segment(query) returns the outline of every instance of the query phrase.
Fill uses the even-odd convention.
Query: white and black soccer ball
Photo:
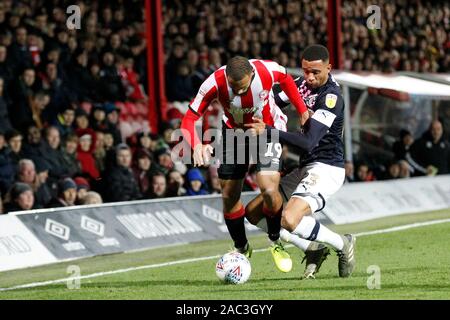
[[[236,252],[227,253],[220,258],[216,264],[216,274],[220,280],[226,283],[235,284],[242,284],[246,282],[249,278],[251,274],[251,265],[247,257],[240,253]]]

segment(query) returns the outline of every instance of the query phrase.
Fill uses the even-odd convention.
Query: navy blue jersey
[[[344,110],[344,103],[339,86],[330,73],[328,80],[323,86],[316,88],[309,88],[303,77],[296,78],[295,82],[302,96],[307,107],[315,113],[307,122],[304,127],[302,132],[296,133],[286,133],[280,132],[280,140],[285,143],[291,144],[301,148],[300,165],[302,166],[314,162],[319,162],[334,166],[344,167],[344,148],[342,138],[343,132]],[[285,107],[290,104],[289,100],[285,93],[274,88],[274,95],[275,103],[281,108]]]

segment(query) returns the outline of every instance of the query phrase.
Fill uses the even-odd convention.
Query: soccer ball
[[[235,284],[242,284],[246,282],[249,278],[251,274],[251,266],[249,261],[246,256],[240,253],[236,252],[227,253],[220,258],[216,264],[216,274],[220,280],[226,283]]]

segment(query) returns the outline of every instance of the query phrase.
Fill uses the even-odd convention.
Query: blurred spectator
[[[77,158],[77,154],[78,140],[79,140],[76,134],[72,133],[67,136],[61,151],[62,151],[62,154],[64,166],[67,170],[68,176],[73,177],[81,173],[81,165]]]
[[[408,153],[410,148],[414,141],[414,139],[412,135],[408,130],[403,129],[401,130],[400,131],[399,140],[394,143],[393,146],[392,151],[394,152],[396,161],[397,160],[402,160],[406,158],[406,154]]]
[[[12,127],[9,116],[7,103],[4,97],[4,91],[5,83],[4,79],[0,77],[0,128],[6,132],[7,131],[12,129]]]
[[[220,180],[218,176],[218,165],[210,165],[208,169],[208,177],[209,181],[208,181],[211,192],[211,194],[220,194],[221,192],[221,187]]]
[[[7,147],[4,135],[0,127],[0,193],[4,194],[8,191],[10,187],[14,182],[15,177],[16,167],[10,155],[11,153],[10,149]]]
[[[180,172],[179,172],[175,170],[171,170],[168,175],[168,179],[167,196],[170,197],[177,197],[186,195],[187,191],[183,186],[185,182],[183,177]]]
[[[79,136],[79,143],[77,151],[77,159],[81,165],[81,170],[82,174],[85,174],[92,179],[97,179],[100,177],[100,173],[96,165],[95,159],[93,155],[93,151],[95,150],[95,136],[94,138],[95,133],[92,133],[92,130],[89,131],[85,130],[81,130],[77,133]]]
[[[91,96],[90,95],[91,88],[89,87],[90,83],[90,74],[88,68],[88,57],[85,51],[81,49],[77,49],[72,56],[72,58],[68,67],[67,74],[70,74],[69,83],[70,90],[75,94],[77,101],[90,101]]]
[[[363,182],[367,182],[376,180],[376,179],[372,171],[367,164],[363,163],[358,166],[357,173],[355,181]]]
[[[29,159],[22,159],[19,161],[18,168],[17,181],[22,182],[28,184],[32,188],[34,195],[34,206],[37,208],[41,208],[45,207],[48,203],[48,192],[52,193],[51,192],[45,182],[43,184],[41,181],[46,179],[37,176],[36,167],[33,161]],[[39,163],[39,169],[40,173],[48,170],[47,162],[43,161]],[[37,161],[41,161],[38,158]]]
[[[10,149],[10,157],[15,166],[17,167],[19,160],[25,157],[23,153],[22,146],[22,138],[23,140],[22,134],[18,131],[14,129],[8,131],[5,136],[6,140],[6,141]]]
[[[90,126],[89,120],[89,116],[87,112],[82,108],[77,108],[75,112],[75,125],[76,129],[84,130],[88,129]]]
[[[175,77],[174,77],[173,81],[168,89],[168,99],[171,101],[189,101],[195,94],[191,75],[190,74],[189,66],[186,61],[182,61],[178,66]]]
[[[10,84],[9,91],[9,96],[11,99],[11,103],[9,111],[9,117],[14,128],[24,133],[26,132],[26,128],[31,124],[34,123],[33,114],[30,103],[38,89],[35,82],[36,79],[35,70],[31,68],[26,68],[15,82]]]
[[[176,129],[180,128],[182,119],[184,115],[175,106],[167,111],[167,117],[169,120],[169,125],[171,129]],[[170,137],[169,138],[171,141]]]
[[[401,160],[398,162],[400,170],[399,174],[399,178],[410,178],[411,176],[412,168],[406,160]]]
[[[124,61],[124,63],[119,66],[119,74],[121,78],[122,84],[125,90],[126,97],[132,101],[140,101],[144,102],[146,98],[143,90],[139,82],[139,77],[134,70],[134,61],[132,57],[127,57]]]
[[[8,56],[12,65],[15,70],[22,70],[25,68],[33,66],[33,59],[27,43],[28,32],[26,28],[22,26],[20,26],[15,29],[15,39],[9,48],[8,52]]]
[[[388,164],[388,166],[387,170],[381,179],[386,180],[396,179],[400,178],[400,165],[398,162],[394,161],[393,161]]]
[[[430,125],[429,130],[424,133],[421,138],[414,142],[411,148],[410,156],[408,159],[409,164],[412,165],[415,171],[414,175],[426,175],[445,174],[449,173],[450,163],[450,147],[448,141],[444,140],[442,123],[435,119]]]
[[[144,149],[151,153],[152,153],[152,141],[151,134],[147,132],[138,132],[136,135],[136,145],[137,149]]]
[[[63,153],[60,148],[61,141],[59,132],[58,128],[52,126],[45,129],[45,140],[40,150],[40,158],[44,160],[48,163],[49,169],[49,176],[53,181],[57,181],[64,177],[68,177],[70,174],[68,169],[65,165],[65,161]]]
[[[167,183],[166,176],[162,173],[155,173],[157,174],[153,175],[148,198],[150,199],[163,198],[167,196]]]
[[[106,103],[104,106],[106,112],[108,128],[107,131],[112,134],[112,135],[114,139],[114,145],[118,144],[122,142],[122,136],[119,128],[119,124],[120,120],[119,117],[121,110],[113,103]]]
[[[174,169],[178,171],[183,174],[185,174],[187,170],[186,165],[180,161],[177,160],[175,161],[172,160],[171,153],[170,149],[166,147],[163,147],[155,151],[155,156],[158,160],[158,163],[162,170],[164,174],[169,174],[167,173]]]
[[[36,175],[36,179],[39,186],[35,193],[35,203],[37,207],[43,208],[48,206],[52,200],[54,195],[52,190],[47,182],[49,177],[49,167],[46,161],[42,159],[38,158],[34,159]]]
[[[108,129],[108,125],[106,119],[106,113],[103,105],[99,104],[95,104],[91,110],[91,118],[89,122],[90,123],[90,127],[95,131],[104,131]]]
[[[56,199],[55,197],[51,203],[51,207],[63,207],[74,206],[77,198],[77,187],[74,181],[70,178],[66,178],[58,182],[58,195]]]
[[[73,179],[77,187],[77,198],[76,202],[79,204],[85,203],[84,202],[84,200],[83,200],[87,194],[90,190],[90,185],[88,181],[85,178],[81,177],[77,177]]]
[[[98,204],[102,204],[103,202],[102,198],[100,194],[94,191],[88,191],[84,197],[83,197],[81,202],[79,203],[83,205]]]
[[[116,63],[114,54],[111,52],[104,52],[102,59],[103,65],[100,72],[100,76],[103,82],[106,86],[105,93],[105,99],[108,101],[114,101],[118,100],[123,101],[125,100],[125,91],[122,85],[120,75],[115,64]]]
[[[354,170],[354,166],[352,161],[346,160],[344,164],[345,172],[345,181],[348,182],[353,182],[355,181]]]
[[[31,96],[30,99],[30,103],[31,113],[33,121],[39,129],[42,129],[47,126],[49,122],[44,118],[43,113],[45,110],[50,101],[50,97],[49,96],[46,92],[42,91],[38,91],[38,92]]]
[[[3,84],[4,88],[8,88],[9,83],[14,77],[14,73],[10,63],[8,63],[7,58],[7,50],[6,46],[0,43],[0,77],[4,80]]]
[[[40,150],[42,149],[43,143],[41,133],[41,131],[34,123],[27,128],[26,136],[27,138],[26,142],[23,147],[23,154],[25,158],[36,158],[40,156]]]
[[[59,129],[60,134],[62,141],[63,139],[64,142],[68,135],[74,133],[73,125],[75,120],[75,109],[72,105],[68,105],[63,108],[61,113],[58,113],[58,114],[55,121],[54,122],[54,126]]]
[[[202,174],[200,170],[196,168],[195,168],[188,170],[186,177],[187,183],[188,185],[186,195],[192,196],[195,195],[205,195],[209,194],[209,193],[206,188],[206,181]]]
[[[112,168],[110,172],[108,172],[104,178],[105,182],[105,194],[107,202],[126,201],[141,199],[142,195],[139,190],[138,185],[134,177],[131,167],[132,158],[130,149],[126,144],[122,143],[116,146],[116,166]]]
[[[97,131],[95,132],[96,136],[96,143],[95,147],[94,156],[96,163],[96,165],[99,171],[102,172],[105,170],[105,165],[106,151],[104,145],[104,133],[101,131]]]
[[[43,112],[43,117],[47,123],[54,123],[58,114],[60,113],[63,108],[62,106],[70,105],[71,94],[67,86],[62,78],[62,71],[59,71],[56,63],[52,62],[48,62],[45,66],[44,72],[40,74],[40,78],[42,83],[42,87],[49,95],[49,104]]]
[[[144,195],[148,193],[152,176],[157,173],[161,172],[161,168],[154,162],[152,154],[148,150],[144,149],[140,149],[135,152],[133,171],[135,179],[138,184],[140,192]]]
[[[4,212],[7,213],[16,211],[20,211],[34,209],[34,195],[32,190],[30,186],[26,183],[16,182],[12,187],[7,198],[11,200],[5,203],[4,208]]]

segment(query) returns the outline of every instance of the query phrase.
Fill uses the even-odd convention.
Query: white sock
[[[331,246],[337,250],[342,250],[344,243],[340,235],[332,231],[323,225],[317,222],[313,217],[309,216],[304,216],[298,225],[292,233],[300,236],[305,239],[325,243]]]
[[[298,235],[290,233],[290,232],[282,228],[281,227],[280,234],[280,238],[284,241],[290,243],[291,243],[303,251],[306,251],[309,246],[311,242],[311,241],[301,238]]]
[[[295,234],[290,233],[282,227],[280,230],[280,239],[284,241],[285,242],[291,243],[303,251],[306,251],[311,242],[311,241],[302,238]],[[257,227],[261,229],[267,233],[268,232],[267,221],[264,217],[257,223]],[[271,245],[274,242],[270,241]]]

